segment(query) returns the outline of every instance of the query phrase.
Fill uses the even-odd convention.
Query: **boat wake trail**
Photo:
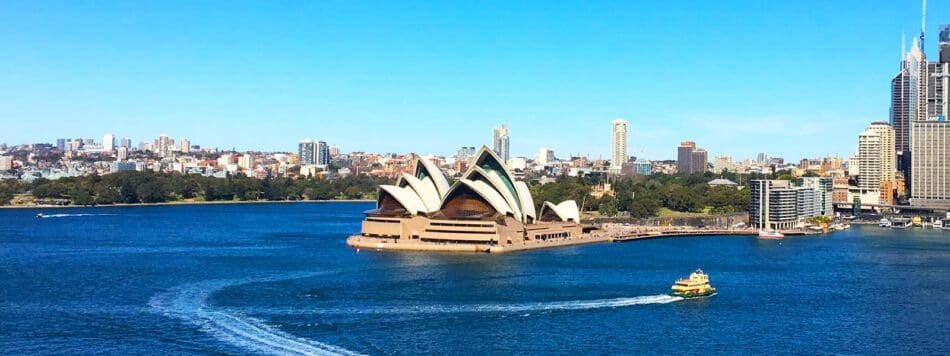
[[[239,314],[215,310],[206,303],[210,295],[222,289],[252,283],[271,282],[303,278],[317,275],[317,273],[297,273],[295,274],[255,278],[211,280],[176,287],[152,297],[149,303],[151,309],[167,316],[183,320],[198,326],[218,339],[233,345],[245,348],[254,352],[287,355],[305,354],[310,355],[355,355],[357,354],[345,349],[315,341],[293,336],[266,325],[262,321]]]
[[[77,217],[101,216],[113,216],[116,214],[91,214],[79,213],[77,214],[44,214],[39,216],[39,217],[44,218],[56,218]]]
[[[626,307],[638,305],[657,304],[665,304],[681,300],[684,298],[662,294],[657,295],[606,299],[584,300],[509,304],[477,304],[422,306],[403,308],[385,308],[364,310],[362,313],[373,314],[434,313],[514,313],[556,311],[583,310]],[[350,312],[361,313],[358,309]]]

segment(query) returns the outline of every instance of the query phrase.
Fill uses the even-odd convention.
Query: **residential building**
[[[881,152],[879,153],[880,165],[880,180],[878,184],[878,188],[881,192],[882,201],[889,204],[893,203],[893,193],[896,187],[896,178],[897,172],[895,142],[895,132],[891,126],[885,122],[873,122],[866,129],[876,133],[879,139]]]
[[[127,148],[123,146],[119,146],[116,150],[116,159],[120,161],[128,159],[128,148]]]
[[[911,205],[950,207],[950,121],[943,119],[941,120],[913,121],[911,125],[911,150],[914,154],[911,163],[911,182],[910,201]]]
[[[721,173],[724,171],[736,172],[735,166],[730,156],[715,156],[713,160],[713,168],[716,173]]]
[[[509,139],[509,132],[507,126],[503,124],[503,125],[493,128],[493,151],[506,163],[510,158],[510,153],[509,149],[510,144]]]
[[[830,177],[802,177],[798,179],[798,184],[800,187],[814,189],[816,195],[815,199],[816,211],[816,215],[820,215],[829,216],[833,215],[833,207],[835,187],[834,179]],[[847,184],[847,180],[845,180],[845,185]]]
[[[803,226],[807,218],[830,214],[826,197],[830,197],[832,193],[829,179],[827,182],[820,181],[807,183],[802,186],[794,186],[791,181],[779,180],[753,180],[748,183],[751,195],[749,214],[751,225],[758,228],[769,229],[788,229]]]
[[[691,153],[690,162],[690,173],[702,173],[706,171],[708,167],[708,156],[706,151],[702,148],[698,148]]]
[[[306,140],[301,140],[298,145],[298,153],[300,164],[301,166],[308,165],[312,165],[316,164],[315,156],[316,142],[311,139]]]
[[[628,144],[628,122],[621,118],[618,118],[612,121],[611,154],[611,164],[610,169],[614,174],[618,174],[622,170],[623,164],[627,162],[628,158],[627,152]]]
[[[321,140],[322,141],[317,141],[316,148],[315,157],[316,161],[316,165],[325,167],[329,165],[331,161],[329,147],[326,142]]]
[[[186,154],[191,152],[191,144],[189,140],[187,139],[182,139],[180,145],[179,151]]]
[[[876,132],[869,129],[859,135],[857,156],[858,166],[858,187],[865,191],[876,191],[879,189],[883,172],[882,167],[882,154],[883,150],[880,135]]]

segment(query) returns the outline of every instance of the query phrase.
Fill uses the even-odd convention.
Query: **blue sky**
[[[140,142],[164,133],[210,147],[293,151],[299,138],[322,138],[348,151],[452,153],[460,146],[488,145],[493,125],[509,124],[513,154],[532,155],[542,146],[554,148],[560,158],[572,153],[609,157],[610,120],[621,116],[630,122],[630,153],[652,159],[673,158],[678,141],[692,139],[712,155],[752,156],[761,151],[791,159],[829,154],[852,155],[858,133],[871,121],[887,120],[889,80],[898,70],[901,30],[909,38],[920,31],[919,1],[623,1],[612,2],[498,1],[299,1],[1,1],[0,14],[0,143],[52,142],[58,137],[100,137],[108,131]],[[950,22],[950,1],[930,1],[926,53],[934,59],[938,24]]]

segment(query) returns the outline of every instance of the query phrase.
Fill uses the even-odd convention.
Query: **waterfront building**
[[[798,179],[798,186],[815,190],[815,212],[816,212],[815,216],[820,215],[829,216],[833,215],[833,208],[835,188],[835,183],[833,178],[829,177],[802,177]],[[845,187],[847,184],[847,179],[845,178]]]
[[[883,173],[882,168],[882,160],[881,153],[883,152],[880,134],[869,129],[859,135],[857,157],[858,187],[863,195],[874,191],[878,196],[879,194]]]
[[[766,229],[789,229],[802,226],[807,218],[830,214],[822,210],[826,209],[822,196],[827,193],[823,191],[825,187],[803,186],[794,186],[791,181],[779,180],[751,180],[749,184],[751,198],[749,212],[750,224],[754,227]],[[829,196],[832,191],[827,191]]]
[[[347,241],[350,246],[384,249],[497,252],[566,244],[582,240],[579,209],[573,199],[556,205],[548,201],[536,206],[527,185],[515,179],[508,168],[494,151],[485,146],[479,150],[467,172],[451,186],[437,166],[427,159],[415,158],[411,173],[402,173],[395,185],[383,185],[379,187],[376,209],[367,212],[359,235],[350,237]]]
[[[312,138],[307,140],[301,140],[298,144],[298,151],[299,163],[301,166],[308,165],[316,165],[315,155],[316,143]]]
[[[894,202],[892,198],[895,185],[897,172],[895,144],[895,132],[891,126],[885,122],[873,122],[866,129],[877,134],[880,144],[879,162],[880,172],[879,174],[880,178],[878,186],[885,201],[890,203]]]
[[[622,171],[623,164],[627,162],[628,158],[627,152],[628,146],[628,122],[621,118],[618,118],[612,121],[611,152],[611,162],[610,171],[614,174],[618,174]]]
[[[939,120],[916,121],[912,122],[911,150],[914,154],[911,164],[911,181],[910,201],[911,205],[950,207],[950,121],[943,119]]]
[[[112,134],[106,134],[103,136],[102,147],[102,151],[106,153],[110,153],[114,151],[115,150],[116,140],[114,135]]]
[[[510,144],[509,139],[509,132],[507,126],[503,124],[503,125],[493,128],[492,150],[504,161],[502,162],[507,162],[510,157],[510,153],[509,149]]]

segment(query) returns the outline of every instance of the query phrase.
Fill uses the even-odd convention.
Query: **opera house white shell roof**
[[[429,160],[417,157],[414,165],[413,174],[403,174],[394,185],[383,185],[379,187],[376,213],[399,213],[411,215],[438,216],[445,218],[479,218],[497,214],[510,216],[516,220],[525,223],[533,223],[540,220],[547,214],[546,222],[555,220],[579,222],[579,212],[576,202],[570,200],[555,204],[546,201],[542,206],[541,215],[536,214],[534,202],[527,184],[515,180],[507,167],[494,152],[484,145],[472,161],[469,170],[463,174],[461,178],[450,187],[443,173]]]

